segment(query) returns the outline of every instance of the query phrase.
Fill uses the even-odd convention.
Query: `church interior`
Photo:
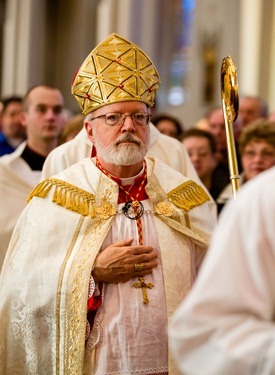
[[[41,83],[53,84],[61,89],[65,98],[66,108],[73,113],[78,114],[79,110],[71,93],[71,82],[82,61],[99,42],[113,32],[130,39],[137,44],[150,56],[156,65],[161,78],[161,83],[156,102],[157,109],[175,115],[182,120],[186,128],[192,127],[211,108],[221,105],[220,75],[222,59],[227,56],[231,56],[236,64],[238,83],[240,95],[259,95],[267,102],[271,111],[275,111],[275,73],[274,69],[275,53],[275,0],[267,0],[114,0],[0,0],[1,76],[1,96],[16,94],[23,95],[29,87]]]

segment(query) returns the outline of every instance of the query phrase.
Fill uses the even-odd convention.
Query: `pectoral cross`
[[[143,299],[144,304],[149,304],[149,301],[146,288],[152,289],[155,286],[151,283],[148,283],[146,284],[144,277],[139,277],[140,283],[137,282],[133,283],[133,286],[136,288],[140,288],[142,289]]]

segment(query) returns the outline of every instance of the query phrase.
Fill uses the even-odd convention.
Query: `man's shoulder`
[[[4,155],[0,157],[0,165],[5,168],[9,168],[13,169],[14,167],[14,163],[21,159],[21,161],[24,160],[20,158],[26,146],[27,142],[25,141],[21,143],[12,153]]]
[[[49,177],[62,171],[68,167],[80,161],[89,156],[90,156],[92,147],[91,143],[88,141],[86,142],[79,138],[75,138],[59,146],[50,152],[44,164],[42,174],[43,178]]]
[[[75,185],[79,185],[80,181],[79,180],[79,176],[81,175],[85,175],[85,169],[89,168],[90,169],[93,164],[90,157],[86,157],[82,159],[71,165],[70,165],[61,171],[51,176],[50,178],[54,178],[74,183]]]
[[[46,199],[54,204],[54,205],[61,206],[71,211],[73,211],[82,215],[87,216],[91,209],[91,205],[94,201],[95,194],[92,192],[90,180],[83,177],[88,175],[87,168],[91,171],[91,167],[93,164],[89,158],[87,158],[69,167],[63,171],[49,178],[43,179],[32,191],[27,200],[29,202],[35,197]]]
[[[168,200],[180,208],[185,210],[187,212],[196,207],[200,206],[204,203],[210,201],[210,197],[204,189],[199,184],[183,175],[156,158],[148,157],[146,159],[149,172],[148,185],[148,191],[155,190],[159,183],[160,190],[163,190],[167,194]]]
[[[184,149],[184,145],[178,140],[172,137],[160,133],[160,134],[156,140],[155,143],[155,145],[161,145],[162,147],[166,147],[170,149],[176,150],[180,150],[182,153],[182,149]]]
[[[153,134],[147,154],[149,156],[157,157],[173,168],[181,173],[186,176],[188,176],[198,181],[198,177],[192,164],[184,145],[176,139],[169,137],[158,132],[157,134]]]
[[[257,200],[259,203],[264,201],[267,202],[275,202],[274,188],[275,184],[275,165],[273,167],[261,173],[243,185],[238,193],[237,200],[240,201],[251,202]]]
[[[149,156],[146,157],[147,165],[149,171],[149,175],[155,175],[161,185],[166,187],[171,190],[180,186],[187,183],[192,183],[199,186],[197,182],[184,175],[168,165],[158,158],[156,157]]]
[[[0,165],[3,166],[7,166],[13,161],[19,158],[20,156],[16,151],[15,149],[14,151],[8,154],[6,154],[2,156],[0,156]]]
[[[80,149],[80,151],[84,149],[89,151],[91,147],[91,144],[84,129],[82,129],[73,139],[60,145],[53,150],[50,154],[54,154],[58,153],[61,154],[65,154],[69,153],[73,150],[76,149]]]
[[[168,175],[166,174],[172,175],[176,177],[181,178],[185,180],[189,179],[188,178],[178,171],[166,163],[161,160],[158,156],[151,155],[147,155],[145,159],[148,165],[153,169],[154,173],[158,175],[160,174],[162,175],[163,174]]]
[[[15,149],[8,141],[4,134],[2,133],[0,133],[0,157],[13,153]]]
[[[71,140],[60,145],[50,152],[53,154],[60,153],[58,154],[66,153],[66,154],[71,152],[71,150],[78,149],[80,148],[80,143],[81,145],[81,149],[84,148],[86,149],[84,150],[91,148],[91,144],[87,143],[81,139],[77,138],[75,138]]]
[[[237,193],[236,199],[232,199],[226,206],[223,210],[222,215],[225,216],[227,212],[231,212],[227,215],[233,214],[239,219],[247,222],[254,219],[258,220],[264,212],[268,212],[272,222],[271,214],[275,213],[275,197],[274,193],[275,179],[275,166],[263,172],[241,186]]]

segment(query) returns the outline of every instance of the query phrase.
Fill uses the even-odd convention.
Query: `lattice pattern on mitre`
[[[94,49],[85,60],[74,78],[72,86],[72,92],[79,104],[84,115],[104,105],[117,102],[134,100],[141,101],[153,107],[155,97],[160,81],[156,68],[150,59],[138,46],[117,34],[112,34],[107,38]]]

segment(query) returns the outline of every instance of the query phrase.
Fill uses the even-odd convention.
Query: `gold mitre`
[[[84,114],[91,112],[102,106],[113,103],[127,101],[141,101],[153,107],[155,97],[160,81],[156,68],[151,60],[138,46],[117,34],[113,33],[97,46],[87,57],[76,74],[72,84],[72,92],[79,104]]]

